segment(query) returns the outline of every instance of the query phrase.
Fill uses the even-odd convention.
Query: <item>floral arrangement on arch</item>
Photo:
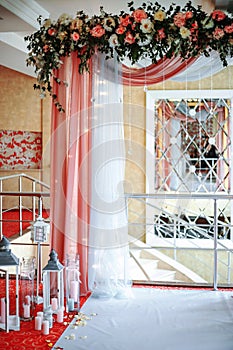
[[[39,17],[40,30],[25,38],[29,43],[27,47],[29,51],[27,64],[35,67],[38,83],[34,85],[34,89],[39,89],[43,98],[47,90],[56,102],[58,108],[63,110],[53,93],[51,83],[51,75],[58,83],[62,83],[53,75],[54,70],[59,69],[62,64],[62,57],[69,56],[71,52],[76,52],[80,60],[79,72],[88,71],[88,62],[96,50],[106,54],[106,59],[111,58],[116,52],[119,61],[127,57],[133,64],[142,58],[149,58],[153,64],[165,56],[169,58],[179,55],[184,59],[202,54],[208,56],[211,50],[217,50],[225,67],[227,63],[227,56],[233,56],[233,15],[216,9],[210,15],[203,11],[201,6],[193,7],[190,0],[183,8],[179,6],[172,4],[167,10],[157,2],[143,3],[139,8],[134,8],[134,2],[128,3],[128,11],[121,11],[118,16],[104,11],[103,7],[100,8],[100,15],[95,15],[90,18],[82,11],[78,11],[74,19],[66,14],[61,15],[56,22]]]

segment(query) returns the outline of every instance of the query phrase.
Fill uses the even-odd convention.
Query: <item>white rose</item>
[[[112,34],[109,39],[109,44],[111,47],[115,47],[119,45],[118,38],[116,34]]]
[[[151,33],[154,28],[153,23],[148,19],[143,19],[141,20],[141,24],[140,28],[143,33]]]

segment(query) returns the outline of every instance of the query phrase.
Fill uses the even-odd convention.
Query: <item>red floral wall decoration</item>
[[[12,170],[17,169],[21,170],[26,169],[37,169],[41,168],[42,148],[42,132],[21,131],[5,130],[0,130],[0,170]]]

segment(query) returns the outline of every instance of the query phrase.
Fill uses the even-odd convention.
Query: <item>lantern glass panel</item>
[[[0,328],[4,328],[7,332],[10,330],[20,330],[19,305],[19,260],[12,252],[10,248],[10,243],[6,237],[2,236],[0,243],[0,262],[1,274],[0,283],[2,283],[2,278],[5,279],[5,288],[0,288],[1,315],[1,321],[4,321],[0,324]],[[5,313],[3,316],[4,310],[5,307]],[[5,315],[5,321],[3,320]],[[5,271],[5,273],[2,272]]]
[[[64,293],[63,270],[59,271],[43,271],[43,309],[46,310],[50,308],[51,306],[53,314],[57,312],[59,308],[63,308],[64,306]]]
[[[20,268],[19,291],[19,311],[21,320],[31,320],[34,316],[35,303],[34,302],[34,290],[35,268],[35,257],[23,257],[21,262],[20,263]]]
[[[15,272],[12,274],[12,267],[7,266],[7,267],[4,266],[4,269],[0,269],[0,328],[7,332],[10,330],[19,330],[20,328],[19,308],[18,299],[18,266],[14,267]],[[7,269],[4,271],[5,268]]]
[[[43,218],[38,218],[36,222],[33,225],[32,236],[31,238],[33,242],[40,243],[45,242],[48,240],[49,224],[45,222]]]
[[[51,307],[53,313],[57,313],[59,309],[64,309],[64,278],[63,274],[64,266],[59,262],[58,255],[53,248],[49,254],[50,258],[47,265],[43,269],[43,293],[44,303],[43,307],[45,311]]]
[[[79,266],[79,256],[78,254],[76,255],[67,255],[66,258],[66,310],[67,312],[72,311],[78,311],[80,307],[80,280],[79,275],[80,277]]]
[[[0,271],[0,328],[5,329],[6,329],[6,324],[7,318],[6,320],[7,313],[6,306],[7,308],[6,301],[8,297],[9,299],[9,295],[7,295],[7,294],[9,290],[9,277],[8,272],[2,269]]]

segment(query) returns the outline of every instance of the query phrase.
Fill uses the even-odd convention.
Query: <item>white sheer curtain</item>
[[[213,50],[209,53],[210,57],[207,57],[203,54],[199,57],[190,65],[187,66],[185,70],[180,73],[175,74],[174,76],[170,77],[170,80],[181,82],[186,81],[194,81],[206,78],[218,73],[224,69],[225,69],[221,60],[218,52]],[[151,59],[145,58],[132,65],[129,59],[126,59],[122,62],[125,66],[137,69],[145,68],[149,68],[152,64]],[[228,66],[233,65],[233,57],[228,56],[227,62]],[[147,72],[147,78],[149,82],[156,83],[154,80],[155,76],[148,76]],[[170,61],[173,66],[174,62]],[[164,69],[164,67],[161,68]]]
[[[211,51],[209,57],[207,57],[203,55],[198,58],[194,63],[183,72],[179,73],[170,79],[178,82],[187,81],[195,81],[201,79],[206,78],[218,73],[225,68],[219,56],[219,53],[215,51]],[[228,66],[233,64],[233,57],[229,57],[227,61],[228,62]]]
[[[106,60],[104,55],[96,54],[93,59],[93,108],[92,151],[92,194],[90,218],[89,255],[89,264],[88,275],[89,287],[95,297],[123,297],[128,296],[130,281],[128,273],[128,256],[129,258],[127,216],[124,195],[125,158],[123,114],[123,88],[118,70],[119,64],[116,59]]]

